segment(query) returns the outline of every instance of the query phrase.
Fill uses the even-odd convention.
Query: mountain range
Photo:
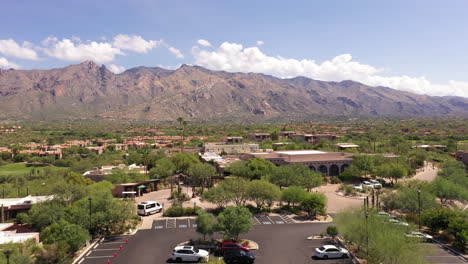
[[[82,63],[61,68],[46,70],[0,70],[0,119],[32,119],[36,120],[90,119],[153,120],[158,121],[173,120],[180,116],[190,120],[270,120],[274,119],[295,120],[307,119],[314,116],[468,116],[468,99],[459,97],[439,97],[416,94],[384,87],[373,87],[352,81],[333,82],[319,81],[304,77],[299,77],[284,79],[257,73],[232,73],[221,71],[214,71],[198,66],[183,65],[174,71],[156,67],[136,67],[119,74],[114,74],[105,67],[90,61]]]

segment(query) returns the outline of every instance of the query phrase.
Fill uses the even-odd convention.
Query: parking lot
[[[84,259],[79,261],[78,264],[122,264],[135,263],[142,264],[167,263],[174,247],[178,244],[187,240],[201,238],[195,231],[195,224],[194,219],[161,219],[153,221],[153,229],[139,231],[135,236],[125,236],[107,239],[103,241],[87,254]],[[285,264],[292,263],[308,264],[312,263],[335,264],[351,264],[351,259],[322,260],[312,258],[315,248],[327,242],[321,239],[313,240],[306,240],[308,236],[317,235],[325,229],[328,224],[309,223],[305,224],[287,223],[288,218],[277,216],[271,217],[255,216],[257,222],[253,227],[250,232],[241,236],[253,240],[259,244],[259,250],[252,251],[256,257],[256,264]],[[424,247],[428,247],[426,258],[430,263],[441,264],[457,264],[466,262],[444,250],[436,244],[425,243]]]
[[[168,218],[164,219],[158,219],[153,221],[151,229],[177,229],[192,228],[196,228],[196,224],[195,219],[191,218]],[[276,215],[272,216],[260,215],[256,215],[252,217],[253,225],[274,225],[287,224],[291,224],[295,223],[294,220],[287,215]]]
[[[167,263],[174,247],[179,243],[191,239],[196,239],[201,236],[195,232],[193,219],[178,219],[174,221],[158,220],[154,221],[152,229],[140,231],[135,236],[118,238],[104,241],[89,253],[80,264],[107,264],[108,259],[112,264],[122,264],[135,263],[142,264]],[[320,260],[312,259],[314,249],[326,241],[320,240],[306,240],[307,236],[316,235],[326,228],[326,224],[301,224],[285,223],[290,219],[278,217],[256,217],[260,224],[256,224],[249,233],[242,236],[257,242],[260,246],[259,250],[254,251],[256,258],[256,263],[264,264],[281,263],[303,263],[346,264],[351,263],[349,259],[327,260]],[[113,258],[114,251],[119,255]],[[122,244],[123,248],[119,249]]]

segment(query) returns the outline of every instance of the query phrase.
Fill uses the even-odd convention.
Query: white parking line
[[[76,264],[81,264],[84,260],[84,258],[83,258]]]
[[[275,222],[268,216],[267,215],[268,220],[269,220],[273,223]]]

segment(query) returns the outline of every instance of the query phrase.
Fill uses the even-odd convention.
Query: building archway
[[[345,164],[341,166],[341,173],[345,171],[344,170],[348,167],[350,166],[347,164]]]
[[[340,168],[335,164],[334,164],[330,166],[330,170],[329,175],[332,176],[339,176],[340,172]]]
[[[309,165],[309,168],[314,171],[318,171],[317,170],[313,165]]]
[[[328,169],[325,165],[321,165],[318,167],[318,171],[326,175],[328,175]]]

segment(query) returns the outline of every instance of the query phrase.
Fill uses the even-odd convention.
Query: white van
[[[162,211],[162,206],[159,202],[151,201],[144,201],[146,202],[139,203],[138,206],[138,214],[141,215],[145,215],[145,216]]]

